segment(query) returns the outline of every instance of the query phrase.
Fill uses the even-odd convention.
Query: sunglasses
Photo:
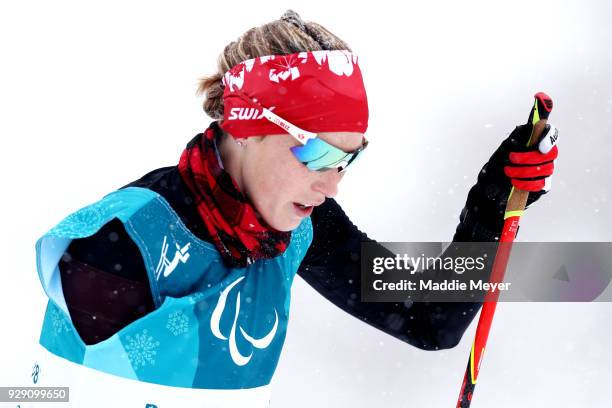
[[[368,145],[368,141],[364,138],[361,146],[355,150],[350,152],[346,152],[339,148],[328,143],[320,138],[317,133],[310,132],[302,129],[275,114],[270,110],[262,106],[257,100],[250,98],[241,91],[236,92],[246,101],[255,105],[262,111],[262,116],[271,122],[279,126],[301,143],[301,145],[289,148],[296,159],[312,171],[323,171],[335,169],[339,172],[343,172],[360,157],[362,153]]]

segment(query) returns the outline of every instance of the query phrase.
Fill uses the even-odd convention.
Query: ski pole
[[[499,296],[499,289],[487,292],[485,297],[469,358],[457,404],[457,408],[466,408],[470,406],[481,365],[494,314]],[[490,282],[502,282],[510,254],[512,245],[517,233],[520,219],[526,206],[529,192],[512,187],[505,210],[502,233],[493,264]],[[534,103],[527,122],[533,124],[532,131],[527,146],[531,146],[538,143],[546,125],[547,120],[553,106],[552,100],[546,93],[540,92],[535,94]]]

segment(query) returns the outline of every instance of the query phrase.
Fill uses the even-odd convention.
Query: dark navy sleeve
[[[361,280],[360,260],[361,242],[375,242],[353,224],[336,201],[328,198],[325,203],[314,209],[311,218],[313,225],[313,241],[298,271],[299,275],[311,286],[327,299],[351,315],[401,340],[421,349],[432,350],[451,348],[458,344],[463,334],[479,310],[481,303],[471,302],[409,302],[403,303],[381,302],[362,302],[360,294]],[[460,223],[455,234],[453,241],[493,241],[498,238],[497,234],[475,224],[468,224],[467,217],[469,213],[465,208],[460,217]],[[394,257],[392,252],[381,246],[380,251]]]
[[[153,310],[154,306],[149,283],[143,259],[138,248],[129,236],[120,220],[116,217],[91,236],[73,240],[64,253],[59,265],[63,294],[74,325],[82,340],[87,344],[95,344],[110,337],[122,328]]]

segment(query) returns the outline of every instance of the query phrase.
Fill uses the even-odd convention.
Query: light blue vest
[[[68,216],[39,240],[36,245],[38,274],[49,300],[39,342],[50,352],[79,364],[120,376],[158,384],[190,388],[227,389],[250,388],[269,384],[278,362],[286,333],[290,302],[290,290],[294,276],[312,241],[312,226],[310,218],[306,218],[292,233],[290,245],[281,256],[256,262],[244,268],[229,269],[224,265],[218,252],[214,246],[197,238],[189,231],[163,197],[149,189],[130,187],[109,194],[99,201]],[[63,294],[58,263],[72,239],[90,236],[115,217],[119,218],[140,250],[146,267],[156,309],[125,327],[108,339],[93,345],[85,345],[72,324]]]

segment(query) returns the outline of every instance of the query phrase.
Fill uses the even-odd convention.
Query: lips
[[[299,203],[293,202],[293,206],[297,214],[301,217],[305,217],[311,215],[314,208],[314,205],[306,205]]]

